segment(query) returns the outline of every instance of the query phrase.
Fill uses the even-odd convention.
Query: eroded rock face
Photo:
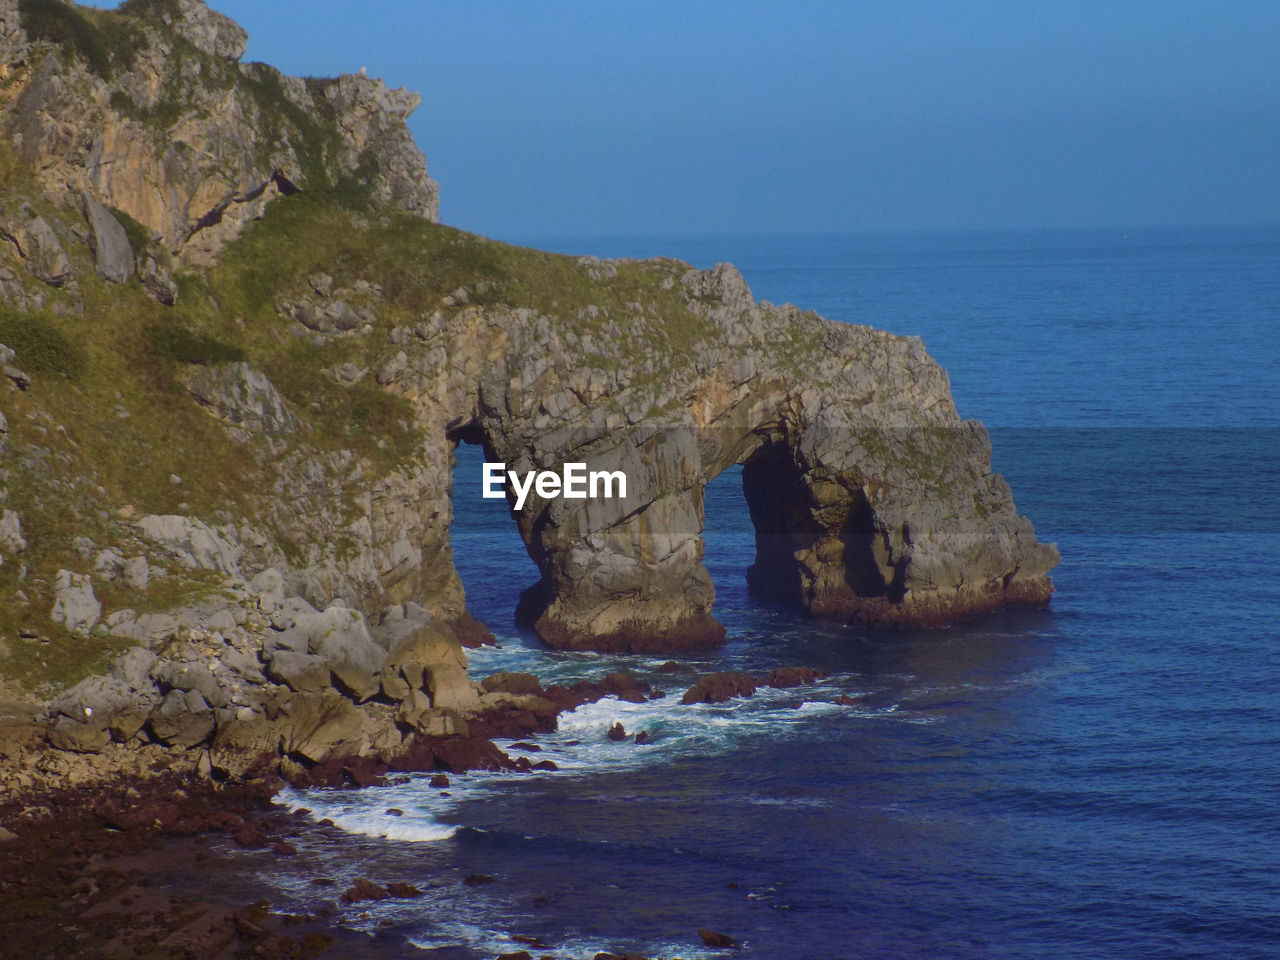
[[[484,705],[466,673],[466,658],[454,632],[416,604],[389,607],[371,623],[362,614],[336,604],[319,611],[297,597],[282,597],[273,578],[259,575],[253,585],[230,575],[218,596],[200,605],[175,609],[170,615],[108,618],[112,637],[140,642],[116,660],[107,673],[84,680],[48,703],[47,739],[60,750],[91,754],[150,745],[179,750],[207,749],[209,767],[237,777],[265,763],[271,770],[299,763],[307,767],[359,756],[387,761],[415,748],[421,738],[466,735],[466,718]],[[78,591],[91,600],[87,579],[68,574],[58,580],[69,598],[66,609],[86,623],[93,618],[70,602]]]
[[[217,416],[251,433],[286,434],[298,430],[298,422],[278,392],[265,375],[242,362],[215,366],[196,366],[185,378],[188,391],[196,401]]]
[[[0,214],[0,240],[8,241],[19,258],[24,261],[31,274],[51,286],[61,287],[71,278],[71,265],[64,248],[56,233],[44,218],[38,215],[26,204],[22,204],[17,210]]]
[[[667,277],[660,285],[702,329],[678,350],[671,349],[672,325],[638,302],[624,316],[582,315],[577,325],[513,308],[463,308],[437,333],[400,339],[397,369],[385,382],[418,404],[423,420],[451,440],[479,441],[512,471],[559,470],[565,462],[585,462],[590,470],[624,472],[626,498],[544,499],[534,493],[515,518],[542,580],[522,596],[520,614],[551,647],[652,652],[716,644],[725,634],[710,612],[715,591],[702,562],[703,489],[730,465],[743,464],[745,493],[757,534],[757,559],[748,575],[752,587],[827,615],[888,624],[942,624],[1008,605],[1044,605],[1053,590],[1047,574],[1058,560],[1055,548],[1037,543],[1030,523],[1017,514],[1008,485],[991,471],[989,441],[982,425],[958,417],[945,375],[918,340],[826,320],[795,308],[756,303],[741,276],[728,264],[703,273],[668,262],[643,266]],[[593,275],[638,267],[584,259],[579,266]],[[477,485],[453,495],[479,496]],[[444,522],[429,532],[447,538]]]
[[[242,57],[247,47],[248,37],[245,30],[228,17],[209,8],[200,0],[172,0],[172,2],[155,4],[154,11],[157,17],[203,52],[222,59],[237,61]]]
[[[9,84],[0,96],[3,127],[52,196],[70,189],[86,192],[98,203],[124,211],[188,263],[207,263],[279,194],[342,183],[429,220],[438,218],[438,189],[404,122],[419,102],[417,94],[387,88],[381,81],[356,74],[329,80],[292,78],[265,64],[239,64],[248,37],[238,25],[198,0],[133,5],[122,11],[73,14],[96,30],[109,18],[113,32],[95,59],[86,61],[73,45],[31,35],[22,28],[17,2],[0,2],[0,77]],[[297,117],[333,117],[343,135],[331,137]],[[103,272],[112,277],[121,269],[113,255]],[[56,269],[43,270],[54,283]]]
[[[109,281],[119,283],[128,279],[134,273],[134,256],[125,230],[112,214],[90,194],[86,193],[82,197],[82,207],[90,229],[90,241],[99,273]]]

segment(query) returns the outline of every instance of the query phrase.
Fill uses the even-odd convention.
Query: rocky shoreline
[[[291,857],[307,833],[328,828],[327,820],[313,823],[303,811],[286,812],[271,800],[284,786],[360,789],[412,773],[433,772],[431,787],[448,788],[448,775],[476,770],[531,771],[556,769],[554,763],[506,754],[490,738],[514,739],[554,730],[559,714],[607,697],[635,703],[668,695],[624,671],[599,678],[546,687],[533,674],[499,673],[478,684],[482,696],[499,697],[471,718],[468,736],[417,736],[400,754],[383,759],[370,755],[331,758],[307,767],[264,761],[237,776],[208,766],[205,751],[175,746],[167,748],[161,761],[135,765],[94,762],[102,754],[73,756],[28,730],[30,740],[15,751],[14,725],[8,725],[7,751],[0,755],[0,773],[35,769],[51,776],[6,794],[0,809],[0,893],[7,907],[0,915],[0,956],[79,958],[281,958],[417,956],[447,958],[480,958],[470,948],[419,950],[352,931],[345,924],[367,900],[414,899],[422,892],[401,878],[364,878],[342,891],[327,877],[315,877],[314,885],[332,889],[333,903],[307,916],[273,912],[267,901],[239,902],[206,890],[208,872],[224,868],[228,848],[260,851],[274,858]],[[719,703],[753,695],[759,685],[783,689],[805,686],[822,678],[820,671],[797,667],[777,669],[764,677],[722,671],[698,677],[679,701],[684,704]],[[645,731],[626,732],[619,723],[604,736],[647,743]],[[729,945],[733,938],[703,929],[707,944]],[[515,932],[512,943],[549,949]],[[685,671],[672,661],[661,672]],[[505,958],[534,956],[514,949]],[[536,753],[536,744],[516,744]]]

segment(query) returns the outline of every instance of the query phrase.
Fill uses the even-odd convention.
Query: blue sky
[[[494,236],[915,229],[1280,222],[1280,3],[1275,0],[1074,0],[919,0],[751,2],[584,0],[497,2],[482,0],[214,0],[250,31],[249,56],[294,73],[320,75],[360,69],[420,92],[424,101],[410,124],[442,189],[442,220]]]

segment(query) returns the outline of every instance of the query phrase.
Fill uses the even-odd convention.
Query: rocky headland
[[[548,728],[559,712],[594,697],[648,695],[615,678],[568,690],[468,676],[465,649],[491,636],[468,611],[450,547],[453,448],[466,441],[521,472],[579,461],[629,478],[626,498],[576,501],[535,495],[513,521],[542,577],[521,596],[520,615],[550,647],[648,653],[714,646],[723,640],[702,558],[703,488],[723,470],[740,463],[758,547],[751,586],[819,614],[887,625],[939,625],[1004,607],[1046,605],[1057,550],[1039,542],[990,462],[987,432],[956,414],[946,375],[916,340],[756,300],[732,265],[702,271],[674,260],[604,261],[515,248],[438,224],[439,192],[404,122],[419,100],[363,74],[304,80],[243,59],[245,31],[198,0],[129,0],[112,12],[51,0],[0,0],[0,792],[47,813],[52,792],[163,776],[203,784],[366,782],[392,771],[518,765],[485,738]],[[753,683],[719,674],[690,698],[744,695]]]

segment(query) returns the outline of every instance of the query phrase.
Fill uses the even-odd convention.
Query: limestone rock
[[[13,244],[18,254],[34,276],[51,286],[58,287],[65,285],[71,276],[71,263],[59,238],[47,221],[33,211],[29,205],[23,203],[14,214],[0,214],[0,238]]]
[[[318,692],[330,688],[330,665],[324,658],[301,652],[296,652],[286,649],[279,649],[271,656],[268,674],[275,681],[281,683],[298,692]]]
[[[243,29],[199,0],[168,0],[95,13],[92,26],[132,42],[129,70],[112,69],[110,79],[69,44],[40,44],[41,56],[30,56],[15,4],[7,1],[0,13],[0,69],[18,79],[6,87],[5,128],[50,195],[59,195],[68,188],[89,192],[100,203],[127,213],[187,263],[207,264],[277,197],[345,182],[366,190],[371,198],[433,221],[438,215],[438,189],[404,122],[419,100],[416,96],[360,74],[327,79],[287,77],[268,65],[238,63],[248,42]],[[66,257],[36,256],[25,242],[23,256],[37,275],[54,284],[68,280]],[[143,262],[143,280],[153,297],[171,303],[173,286]],[[123,260],[99,261],[114,277],[124,270]],[[317,132],[326,142],[322,151],[315,148]]]
[[[126,231],[116,218],[90,194],[85,191],[81,199],[83,211],[90,228],[90,244],[95,256],[98,272],[107,280],[118,283],[128,280],[134,273],[134,255]]]
[[[180,515],[145,515],[136,522],[142,536],[167,550],[188,567],[218,571],[227,574],[238,574],[241,550],[232,537],[231,531],[215,529],[203,521]]]
[[[235,777],[241,777],[264,762],[274,763],[278,759],[287,725],[276,721],[268,720],[263,714],[254,714],[242,720],[238,719],[218,726],[211,743],[209,752],[212,767]]]
[[[27,51],[26,36],[20,25],[18,10],[18,0],[0,0],[0,69],[7,75],[13,64],[21,62]]]
[[[154,738],[162,743],[188,748],[193,747],[207,740],[214,733],[215,723],[213,711],[197,691],[184,692],[176,689],[168,694],[157,708],[151,713],[148,724]]]
[[[111,582],[116,580],[122,575],[125,565],[125,560],[122,554],[113,547],[102,551],[95,557],[94,566],[94,575],[104,582]]]
[[[462,712],[470,712],[478,706],[479,697],[464,669],[455,664],[444,663],[432,666],[427,669],[425,682],[434,707]]]
[[[167,270],[162,267],[153,256],[139,257],[139,263],[137,270],[139,280],[146,291],[156,300],[164,305],[171,306],[177,301],[178,288]]]
[[[299,424],[276,389],[265,375],[242,362],[215,366],[195,366],[186,376],[186,389],[196,401],[222,419],[251,432],[271,434],[287,434],[298,430]]]
[[[242,57],[247,47],[248,37],[246,31],[227,16],[211,9],[201,0],[173,0],[169,3],[155,5],[155,10],[160,19],[199,49],[221,59],[236,61]]]
[[[158,665],[152,672],[152,677],[160,686],[183,692],[197,692],[208,706],[215,708],[225,706],[227,702],[227,697],[207,666],[199,663],[168,662]]]
[[[27,544],[21,533],[21,522],[19,514],[15,511],[6,508],[0,515],[0,550],[14,556],[24,551]]]
[[[145,557],[135,557],[126,561],[122,571],[122,577],[126,585],[136,591],[142,591],[147,588],[149,581],[149,565]]]
[[[503,672],[489,676],[483,680],[481,685],[486,692],[501,692],[513,694],[538,694],[542,692],[542,687],[538,677],[532,674],[522,673]]]
[[[288,754],[296,755],[312,763],[358,755],[366,751],[370,744],[366,729],[369,720],[365,713],[334,690],[322,694],[298,695],[286,705],[286,715],[291,728],[284,738],[283,749]]]
[[[276,645],[297,651],[310,653],[328,665],[352,664],[370,675],[379,673],[387,659],[387,652],[373,641],[363,617],[360,613],[335,604],[322,612],[313,611],[300,614],[291,626],[273,640]]]
[[[357,703],[362,703],[377,695],[382,687],[379,680],[369,671],[348,660],[331,665],[331,671],[336,687],[346,693]]]
[[[384,670],[380,678],[380,689],[383,696],[393,702],[399,702],[407,698],[413,688],[409,684],[398,671],[394,672]]]
[[[466,672],[466,658],[456,634],[415,605],[406,605],[407,613],[401,613],[399,619],[385,620],[375,632],[379,642],[391,650],[386,662],[386,671],[399,673],[411,687],[424,688],[429,695],[431,706],[437,709],[448,709],[466,713],[479,707],[479,697]]]
[[[100,618],[102,606],[95,597],[91,578],[86,575],[75,574],[67,570],[58,570],[55,581],[55,600],[51,615],[53,622],[62,624],[72,632],[87,635]]]
[[[99,721],[77,721],[64,716],[57,719],[49,729],[49,743],[57,749],[79,753],[100,753],[110,741],[110,734],[106,724]]]

